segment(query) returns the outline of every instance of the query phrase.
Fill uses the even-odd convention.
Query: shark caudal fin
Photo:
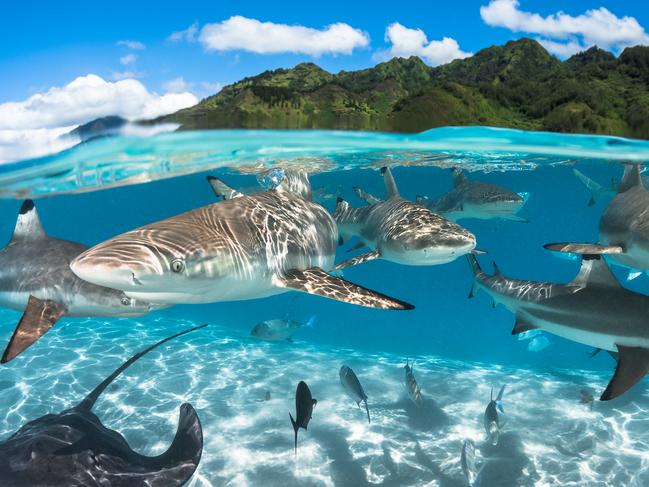
[[[506,385],[503,385],[500,390],[498,395],[495,401],[496,402],[496,406],[501,413],[504,413],[504,409],[502,401],[503,400],[503,396],[505,389]],[[493,394],[493,389],[492,392]]]
[[[339,235],[339,244],[341,245],[356,234],[356,229],[362,225],[369,207],[357,208],[352,208],[347,201],[340,197],[338,197],[336,201],[336,205],[332,215],[338,227]]]
[[[480,265],[475,255],[471,254],[466,254],[467,260],[469,264],[474,277],[473,283],[468,296],[469,299],[474,297],[478,290],[477,281],[478,276],[484,274]]]
[[[114,380],[125,370],[140,358],[161,345],[169,341],[207,326],[206,324],[188,329],[163,339],[147,348],[137,353],[125,362],[97,386],[75,407],[76,409],[90,411],[101,394],[110,384]]]
[[[276,287],[289,289],[366,307],[389,310],[407,310],[415,308],[411,304],[398,300],[329,274],[319,267],[314,267],[304,270],[290,270],[275,278],[274,283]]]
[[[624,173],[621,181],[618,187],[618,193],[622,193],[636,186],[640,186],[644,187],[643,184],[641,174],[642,169],[642,165],[636,164],[624,164]]]
[[[600,398],[601,401],[607,401],[617,397],[625,392],[641,380],[649,371],[649,349],[638,347],[629,347],[617,345],[619,356],[617,366],[613,377]]]
[[[46,234],[42,226],[35,206],[32,200],[26,200],[22,203],[11,240],[11,242],[16,242],[30,240],[36,240],[46,238]]]
[[[304,326],[310,328],[314,328],[315,323],[316,319],[316,315],[312,315],[307,321]]]
[[[399,197],[399,192],[397,186],[390,169],[384,166],[380,170],[384,177],[384,182],[386,190],[386,198],[388,199],[394,197]]]
[[[225,200],[233,199],[239,197],[244,196],[244,194],[232,188],[226,184],[218,178],[213,176],[207,176],[207,180],[214,192],[217,197],[221,197]]]
[[[299,426],[294,419],[290,412],[289,411],[289,415],[294,431],[294,447],[295,455],[297,454],[298,434]]]
[[[361,199],[370,205],[381,203],[382,201],[381,199],[367,192],[361,188],[354,186],[353,189],[356,195]]]
[[[606,188],[576,169],[572,169],[574,174],[585,187],[588,191],[590,195],[590,198],[588,202],[588,206],[592,206],[606,199],[615,193],[615,188]]]
[[[456,188],[468,180],[468,179],[464,171],[456,167],[452,169],[453,184],[454,188]]]

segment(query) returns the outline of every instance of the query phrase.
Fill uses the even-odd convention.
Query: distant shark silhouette
[[[183,404],[180,409],[179,425],[174,440],[166,452],[154,457],[147,457],[132,450],[120,434],[105,427],[91,410],[100,395],[116,377],[145,354],[166,342],[207,325],[202,325],[173,335],[136,354],[103,381],[77,405],[58,414],[48,414],[26,424],[0,445],[0,485],[16,487],[25,486],[47,486],[51,487],[88,486],[115,487],[159,486],[169,487],[182,485],[190,479],[197,467],[201,457],[203,445],[202,428],[196,412],[190,404]]]

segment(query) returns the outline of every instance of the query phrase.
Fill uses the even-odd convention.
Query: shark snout
[[[110,241],[92,248],[75,258],[70,264],[71,271],[80,278],[90,283],[124,291],[141,289],[145,282],[151,277],[162,273],[161,266],[150,249],[143,245],[123,244],[116,243],[109,245]]]

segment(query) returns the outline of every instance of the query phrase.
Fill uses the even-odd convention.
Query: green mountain
[[[158,119],[182,124],[182,129],[239,128],[341,129],[416,132],[439,126],[460,125],[484,125],[565,132],[610,134],[649,139],[649,47],[639,46],[625,49],[618,58],[595,46],[562,62],[552,56],[536,41],[524,38],[478,51],[474,56],[434,68],[429,67],[416,57],[394,59],[365,70],[332,74],[311,63],[302,63],[291,69],[279,69],[244,79],[203,100],[197,105]]]

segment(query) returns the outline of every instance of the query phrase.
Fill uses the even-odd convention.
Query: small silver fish
[[[251,335],[257,338],[269,341],[280,341],[284,340],[292,342],[292,337],[301,327],[308,327],[312,328],[315,321],[315,316],[312,316],[305,324],[291,319],[276,319],[264,321],[255,325],[251,331]]]

